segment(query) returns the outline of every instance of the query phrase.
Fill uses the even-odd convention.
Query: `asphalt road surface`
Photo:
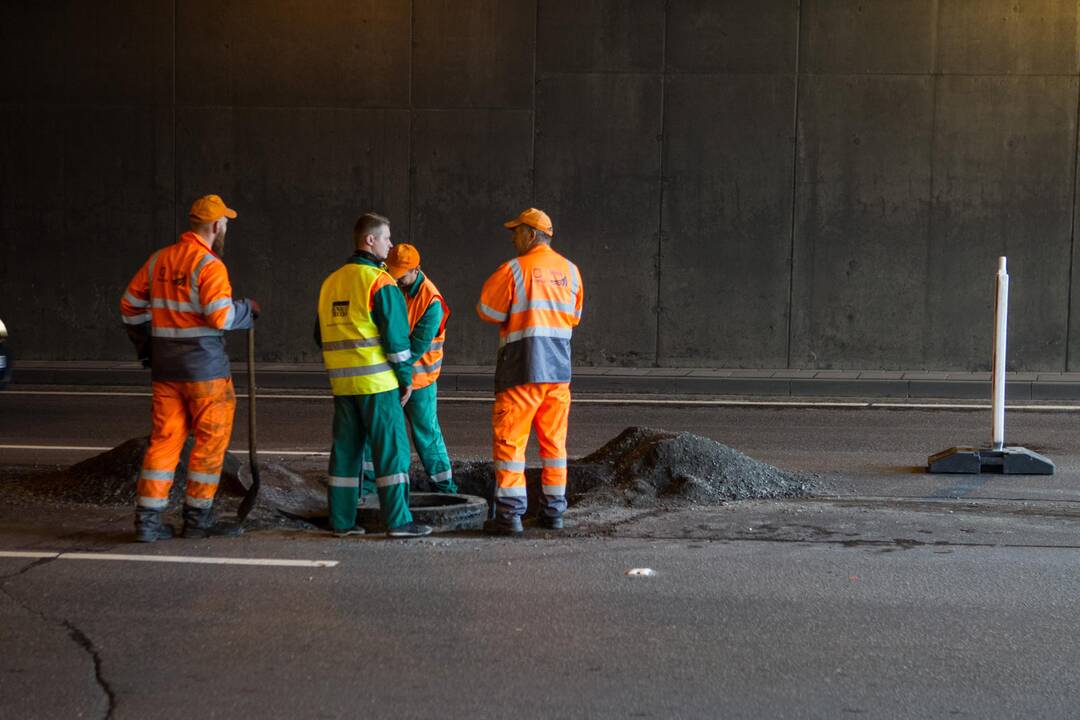
[[[561,538],[530,532],[524,540],[494,540],[467,533],[409,542],[370,538],[339,540],[305,531],[263,531],[237,539],[129,544],[130,511],[116,508],[0,508],[0,615],[0,704],[4,717],[621,718],[1080,718],[1080,518],[1080,446],[1073,412],[1015,412],[1008,417],[1009,442],[1040,449],[1059,463],[1057,475],[1046,477],[930,476],[917,470],[930,452],[955,444],[979,444],[987,433],[988,411],[637,405],[617,401],[574,406],[569,454],[584,455],[631,424],[695,431],[784,468],[819,474],[823,497],[811,500],[739,504],[637,518],[603,537]],[[108,447],[147,431],[147,397],[0,394],[0,464],[70,463],[96,451],[58,448]],[[260,447],[270,451],[325,452],[331,405],[327,399],[260,399]],[[484,456],[488,450],[487,403],[446,399],[440,417],[455,456]],[[312,560],[313,566],[208,563],[222,557],[234,562]],[[633,568],[650,568],[652,576],[627,576]],[[246,443],[239,421],[233,449]]]

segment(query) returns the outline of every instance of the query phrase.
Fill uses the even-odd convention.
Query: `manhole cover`
[[[487,501],[482,498],[470,495],[411,492],[409,500],[409,505],[415,522],[432,526],[435,532],[457,530],[481,529],[488,513]],[[382,532],[386,529],[382,524],[377,496],[365,496],[358,508],[357,523],[369,532]]]

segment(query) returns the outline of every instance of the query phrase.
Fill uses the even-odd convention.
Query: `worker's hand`
[[[411,397],[413,390],[411,384],[401,389],[401,399],[400,403],[403,408],[406,405]]]
[[[254,319],[258,319],[261,313],[261,307],[259,303],[254,299],[247,299]]]

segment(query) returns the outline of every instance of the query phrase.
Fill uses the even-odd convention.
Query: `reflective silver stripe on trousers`
[[[214,500],[211,498],[198,498],[187,495],[185,497],[185,506],[201,509],[207,509],[212,507]]]
[[[561,458],[542,458],[542,465],[546,468],[563,468],[567,467],[567,459],[563,457]]]
[[[444,345],[444,341],[433,341],[430,346],[428,350],[429,352],[443,349]]]
[[[402,351],[394,353],[388,353],[387,356],[388,360],[392,362],[403,362],[407,360],[411,357],[411,350],[407,349]]]
[[[409,477],[407,473],[399,473],[376,478],[376,485],[381,488],[388,487],[400,484],[407,484],[409,481]]]
[[[339,378],[356,377],[376,374],[381,372],[390,371],[391,369],[389,365],[385,363],[379,363],[374,365],[357,367],[352,367],[329,369],[327,374],[332,378]]]
[[[524,472],[526,465],[525,461],[504,461],[500,460],[495,462],[495,466],[496,470],[502,470],[518,472]]]
[[[363,470],[366,471],[374,472],[374,466],[373,462],[363,462],[362,467]]]
[[[524,485],[519,487],[497,488],[495,493],[496,497],[527,497],[527,489]]]
[[[560,328],[541,326],[534,326],[522,330],[509,333],[504,337],[500,339],[500,346],[526,338],[531,337],[549,337],[570,340],[572,337],[572,329],[568,328]]]
[[[163,309],[167,309],[175,311],[202,314],[202,309],[200,306],[190,303],[161,298],[153,298],[150,305],[154,308]]]
[[[447,470],[431,476],[431,480],[435,482],[440,482],[446,480],[452,479],[452,470]]]
[[[477,308],[481,313],[497,321],[501,322],[507,320],[507,313],[498,311],[482,303],[478,303]]]
[[[566,484],[562,485],[542,485],[541,488],[542,494],[554,497],[560,497],[565,495]]]
[[[174,479],[175,472],[170,470],[163,470],[141,469],[140,476],[149,480],[166,480],[170,481]]]
[[[379,337],[355,339],[327,342],[323,342],[322,349],[324,352],[371,347],[379,345],[381,341]]]
[[[359,488],[360,482],[358,477],[352,477],[330,476],[329,479],[329,487],[348,488]]]
[[[138,308],[145,308],[150,306],[150,301],[138,299],[129,292],[125,292],[123,297],[131,306]]]
[[[152,321],[152,316],[150,312],[132,316],[120,315],[124,324],[135,325],[148,323]]]
[[[205,485],[218,485],[220,480],[220,473],[205,473],[192,471],[188,471],[188,477],[189,481],[193,481]]]
[[[414,366],[417,371],[421,373],[430,373],[440,369],[442,364],[442,360],[440,358],[436,363],[429,365],[420,365],[418,361]]]
[[[523,277],[522,269],[518,260],[515,258],[508,262],[515,283],[516,297],[520,300],[526,297],[525,287]]]
[[[160,327],[154,327],[152,330],[152,336],[156,337],[175,338],[210,337],[224,335],[223,331],[215,328],[205,327],[180,328]]]
[[[530,300],[514,304],[510,309],[511,314],[518,313],[530,310],[554,310],[571,314],[575,313],[575,305],[571,303],[565,303],[549,300]]]
[[[169,502],[168,498],[155,498],[140,496],[137,499],[137,506],[152,509],[163,509],[167,507]]]

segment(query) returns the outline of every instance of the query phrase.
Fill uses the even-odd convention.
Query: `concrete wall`
[[[993,277],[998,254],[1008,254],[1013,281],[1010,367],[1033,370],[1080,370],[1080,294],[1072,291],[1077,214],[1078,107],[1080,103],[1080,22],[1076,0],[306,0],[170,0],[52,1],[13,0],[0,4],[0,310],[24,359],[109,359],[131,357],[115,308],[126,281],[150,252],[174,238],[195,195],[218,191],[239,211],[227,257],[237,293],[261,300],[260,353],[268,361],[316,360],[309,336],[318,284],[350,251],[350,227],[359,213],[372,208],[392,216],[395,237],[415,242],[454,309],[447,362],[487,364],[495,357],[495,335],[471,310],[481,282],[512,250],[500,222],[530,204],[545,208],[555,220],[558,246],[583,268],[589,305],[574,347],[580,364],[749,367],[987,369],[990,354]]]

